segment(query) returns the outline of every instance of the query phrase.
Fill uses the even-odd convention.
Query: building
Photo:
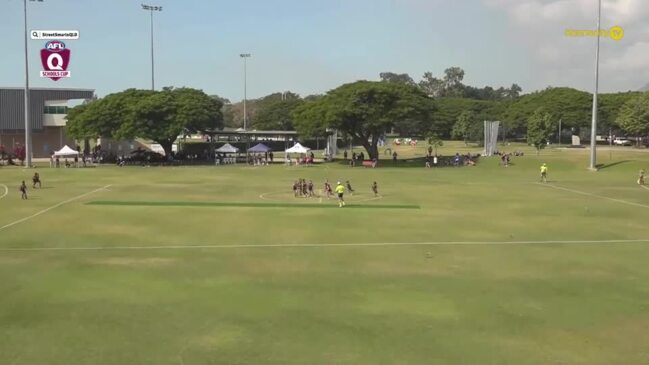
[[[30,115],[32,131],[32,153],[34,158],[40,158],[49,157],[53,151],[61,148],[67,144],[74,147],[74,141],[65,132],[66,117],[69,100],[80,100],[91,99],[94,95],[94,90],[84,89],[32,88],[30,92]],[[17,144],[24,144],[25,135],[24,114],[24,88],[0,88],[0,145],[4,145],[7,151],[12,151]]]

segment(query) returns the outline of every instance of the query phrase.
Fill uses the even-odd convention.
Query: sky
[[[466,70],[465,85],[500,87],[518,83],[526,93],[550,87],[567,86],[590,91],[594,88],[596,38],[565,37],[565,29],[596,29],[597,0],[192,0],[150,0],[164,10],[155,14],[156,86],[194,87],[238,102],[244,95],[244,73],[241,52],[253,55],[248,61],[248,98],[257,98],[273,92],[289,90],[304,95],[323,93],[342,84],[362,79],[377,80],[381,72],[409,73],[417,82],[427,70],[440,78],[447,67],[458,66]],[[30,74],[32,87],[95,88],[99,96],[129,88],[150,88],[150,19],[137,0],[45,0],[28,3],[28,29],[80,30],[81,39],[64,41],[72,53],[70,68],[72,78],[55,81],[38,77],[41,68],[39,53],[45,41],[29,40]],[[601,70],[600,91],[607,92],[638,90],[649,82],[649,0],[603,0],[602,29],[618,25],[625,29],[625,37],[620,41],[601,39]],[[0,29],[4,53],[0,59],[0,86],[24,87],[23,0],[0,0]]]

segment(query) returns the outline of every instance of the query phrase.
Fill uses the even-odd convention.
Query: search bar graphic
[[[30,31],[31,40],[77,40],[80,36],[80,32],[77,30],[34,30]]]

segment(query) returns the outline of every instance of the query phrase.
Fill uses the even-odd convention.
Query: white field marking
[[[260,194],[259,198],[263,200],[272,201],[278,201],[272,199],[266,198],[266,196],[271,195],[283,193],[286,191],[277,191],[275,192],[269,192],[261,194]]]
[[[0,198],[1,199],[5,198],[8,195],[9,191],[9,190],[7,186],[8,185],[0,184],[0,187],[4,187],[5,192],[4,193]]]
[[[204,249],[240,249],[289,248],[335,248],[358,247],[406,247],[429,246],[481,246],[531,245],[568,244],[609,244],[618,243],[622,244],[643,243],[649,243],[649,239],[640,239],[636,240],[559,240],[537,241],[465,241],[429,242],[357,243],[323,244],[242,244],[220,245],[186,245],[150,246],[126,246],[104,247],[43,247],[21,248],[0,248],[0,252],[28,252],[51,251],[115,251],[122,250],[126,251],[145,250],[181,250]]]
[[[643,188],[649,190],[649,187],[648,187],[644,185],[639,185]]]
[[[612,198],[605,196],[595,194],[581,191],[562,187],[548,184],[536,183],[539,185],[544,186],[555,189],[560,190],[566,191],[582,195],[587,196],[595,197],[615,202],[633,206],[644,208],[649,208],[649,205],[646,205],[638,203],[631,202],[624,200]]]
[[[112,185],[108,185],[106,186],[83,194],[67,200],[45,209],[38,212],[32,215],[0,227],[0,231],[11,227],[19,224],[36,217],[46,213],[61,206],[69,203],[83,198],[87,196],[106,189]]]

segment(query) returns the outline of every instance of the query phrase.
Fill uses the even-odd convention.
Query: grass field
[[[639,169],[649,167],[649,154],[631,150],[600,153],[605,168],[596,173],[586,171],[587,150],[550,150],[514,159],[510,168],[499,167],[497,159],[483,159],[476,167],[433,169],[392,167],[390,162],[378,169],[349,168],[338,163],[306,168],[278,166],[263,168],[248,167],[39,169],[45,187],[30,191],[30,199],[22,202],[17,187],[21,180],[29,181],[33,171],[0,167],[0,364],[551,364],[649,364],[649,191],[634,184]],[[320,189],[324,180],[350,180],[357,192],[343,210],[327,199],[295,199],[290,190],[294,178],[312,179]],[[550,165],[550,184],[538,184],[538,166],[544,161]],[[424,152],[403,147],[401,156],[421,156]],[[372,181],[378,181],[381,196],[377,200],[370,191]],[[460,146],[450,145],[444,152],[453,152]]]

